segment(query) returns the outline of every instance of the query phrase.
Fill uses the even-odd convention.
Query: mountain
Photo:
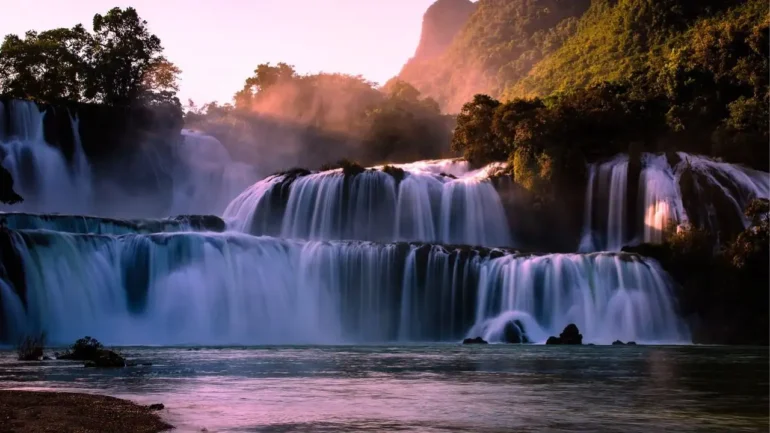
[[[467,1],[455,0],[438,0],[425,14],[420,45],[415,55],[404,67],[398,78],[413,84],[422,94],[436,99],[445,112],[456,112],[477,93],[485,93],[498,97],[506,89],[528,74],[531,68],[547,55],[560,47],[577,29],[578,18],[590,7],[590,0],[481,0],[475,5]],[[446,42],[452,34],[451,42]]]
[[[545,96],[554,92],[580,88],[607,81],[622,81],[636,74],[662,71],[670,54],[692,46],[691,30],[697,23],[712,17],[720,17],[720,12],[732,6],[759,2],[730,0],[593,0],[590,7],[579,21],[576,32],[557,49],[533,67],[526,78],[509,86],[503,93],[503,100],[518,96]]]

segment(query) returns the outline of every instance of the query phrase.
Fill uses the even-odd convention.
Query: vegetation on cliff
[[[476,93],[486,93],[497,97],[508,87],[522,79],[537,62],[556,49],[573,34],[577,27],[577,19],[589,6],[590,0],[480,0],[462,28],[442,54],[427,58],[417,57],[406,64],[399,77],[413,85],[423,93],[437,100],[445,112],[455,112]],[[427,39],[436,31],[431,24],[438,11],[433,10],[433,14],[425,16],[422,39]],[[461,5],[437,2],[437,7],[468,10]]]

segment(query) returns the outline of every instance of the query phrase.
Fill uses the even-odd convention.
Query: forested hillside
[[[465,24],[442,54],[422,61],[410,60],[398,77],[412,84],[425,95],[437,100],[445,112],[455,113],[476,94],[485,94],[504,101],[519,97],[548,96],[556,92],[566,92],[605,82],[624,82],[643,79],[650,89],[675,100],[675,93],[693,85],[707,87],[688,91],[710,90],[702,78],[717,85],[729,84],[756,88],[763,81],[753,79],[766,74],[768,5],[765,1],[741,0],[588,0],[572,1],[548,0],[480,0]],[[427,13],[422,36],[433,31]],[[738,98],[731,96],[723,104],[727,105]],[[741,96],[753,96],[744,91]]]
[[[437,100],[445,112],[455,112],[476,93],[486,93],[497,96],[524,77],[536,63],[559,47],[577,29],[577,19],[588,7],[591,0],[480,0],[465,24],[442,54],[421,61],[411,60],[404,68],[398,77],[415,85],[420,92]],[[432,8],[426,15],[423,27],[423,40],[436,31],[432,23],[441,10]],[[439,1],[434,5],[445,9],[444,14],[450,14],[452,9],[466,8],[457,2]]]

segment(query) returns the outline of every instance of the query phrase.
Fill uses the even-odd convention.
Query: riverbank
[[[148,408],[129,401],[107,396],[75,393],[2,390],[0,394],[0,432],[58,432],[99,433],[104,432],[123,433],[153,433],[170,430],[174,427],[162,421],[157,413]]]

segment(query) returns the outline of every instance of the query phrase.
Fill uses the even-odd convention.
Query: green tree
[[[234,98],[236,108],[249,108],[255,101],[259,93],[267,90],[278,83],[296,79],[298,76],[293,66],[280,61],[276,66],[272,66],[268,63],[258,65],[252,76],[247,78],[242,89],[236,93]]]
[[[23,39],[15,35],[6,35],[0,49],[0,93],[18,99],[33,99],[44,102],[49,102],[62,99],[79,100],[83,97],[83,91],[89,76],[89,61],[92,42],[92,36],[79,24],[71,29],[61,28],[42,32],[28,31]]]
[[[93,19],[94,42],[93,55],[93,78],[89,80],[85,96],[113,105],[125,105],[142,98],[147,90],[148,76],[159,69],[160,65],[168,61],[161,56],[163,50],[160,39],[148,31],[147,22],[141,19],[135,9],[130,7],[123,9],[115,7],[104,15],[96,14]]]
[[[488,95],[479,94],[474,96],[473,100],[463,105],[462,109],[456,120],[456,125],[451,142],[451,149],[456,152],[462,153],[465,158],[475,164],[484,164],[491,161],[503,161],[507,159],[510,151],[494,132],[492,127],[496,110],[501,103]]]

